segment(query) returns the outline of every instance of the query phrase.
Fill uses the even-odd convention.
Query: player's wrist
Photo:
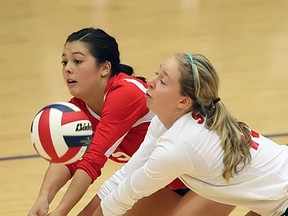
[[[51,191],[47,190],[41,190],[38,196],[38,200],[41,200],[43,202],[47,202],[49,204],[51,203],[54,197],[54,195],[49,192]]]
[[[72,208],[71,206],[71,208],[67,206],[62,205],[60,204],[53,212],[53,214],[58,215],[68,215]]]

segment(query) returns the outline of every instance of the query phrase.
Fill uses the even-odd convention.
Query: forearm
[[[260,215],[254,212],[250,211],[244,216],[260,216]]]
[[[59,164],[50,164],[49,167],[46,172],[45,176],[39,192],[38,198],[46,199],[48,203],[51,203],[56,194],[66,183],[71,177],[69,170],[65,165]]]
[[[105,197],[101,197],[101,206],[103,214],[108,216],[122,215],[134,205],[138,200],[142,198],[150,195],[154,193],[158,190],[164,187],[178,177],[183,173],[187,173],[190,169],[190,162],[185,156],[179,157],[178,151],[171,150],[167,151],[166,149],[159,145],[159,148],[155,148],[149,160],[141,167],[136,170],[132,173],[119,184],[115,190]],[[141,161],[141,155],[136,159],[136,152],[128,163],[123,167],[124,170],[133,158],[135,162],[139,158]]]
[[[75,173],[75,174],[67,190],[60,203],[55,211],[59,212],[62,215],[67,215],[71,210],[79,201],[85,193],[93,180],[90,177],[84,170],[78,169]]]
[[[92,216],[104,216],[102,212],[101,206],[99,206],[94,212]]]

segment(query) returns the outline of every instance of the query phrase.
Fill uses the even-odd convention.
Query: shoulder
[[[85,106],[85,102],[80,99],[79,99],[75,97],[72,98],[68,101],[71,103],[72,103],[77,106],[81,109]]]
[[[120,74],[115,75],[109,79],[108,84],[106,90],[108,92],[117,89],[121,88],[124,91],[131,91],[131,93],[134,93],[130,90],[139,90],[142,92],[146,92],[147,87],[148,87],[147,83],[144,83],[143,81],[132,76],[127,75],[123,73],[118,73]]]
[[[145,95],[147,87],[146,84],[139,80],[131,76],[125,75],[127,74],[120,73],[110,78],[105,91],[105,103],[116,104],[127,104],[127,106],[131,106],[133,104],[134,107],[139,105],[139,103],[144,105],[142,106],[146,108],[146,102]]]
[[[200,126],[198,127],[205,127],[205,125],[206,117],[199,113],[190,112],[188,113],[187,113],[182,116],[175,122],[173,126],[176,125],[177,128],[180,125],[184,125],[186,126],[187,124],[194,127]]]
[[[205,126],[205,118],[203,115],[190,112],[182,116],[174,123],[172,127],[168,130],[167,135],[175,137],[175,139],[185,139],[192,140],[197,137],[204,132],[208,132],[208,130]],[[177,136],[174,135],[177,134]]]
[[[89,116],[91,115],[91,114],[88,109],[84,101],[78,98],[74,97],[70,99],[69,102],[72,103],[78,107],[83,111]]]

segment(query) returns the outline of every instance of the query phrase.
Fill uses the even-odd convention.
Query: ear
[[[184,109],[186,110],[191,107],[193,102],[191,98],[186,96],[183,96],[178,103],[178,106],[176,106],[180,109]]]
[[[105,77],[109,75],[110,75],[111,70],[111,66],[112,67],[110,62],[108,61],[106,61],[100,65],[100,73],[101,77]]]

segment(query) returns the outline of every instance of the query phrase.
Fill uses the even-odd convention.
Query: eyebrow
[[[79,51],[75,52],[72,52],[72,55],[79,54],[83,56],[86,56],[81,52],[77,52]],[[67,55],[64,53],[63,52],[62,57]]]
[[[160,65],[160,70],[161,68],[163,72],[164,74],[164,75],[168,77],[169,80],[170,78],[170,77],[166,70],[162,69],[162,65],[161,63]]]
[[[170,77],[168,73],[167,74],[166,70],[163,70],[164,76],[165,74],[168,78],[169,80],[170,78]]]

